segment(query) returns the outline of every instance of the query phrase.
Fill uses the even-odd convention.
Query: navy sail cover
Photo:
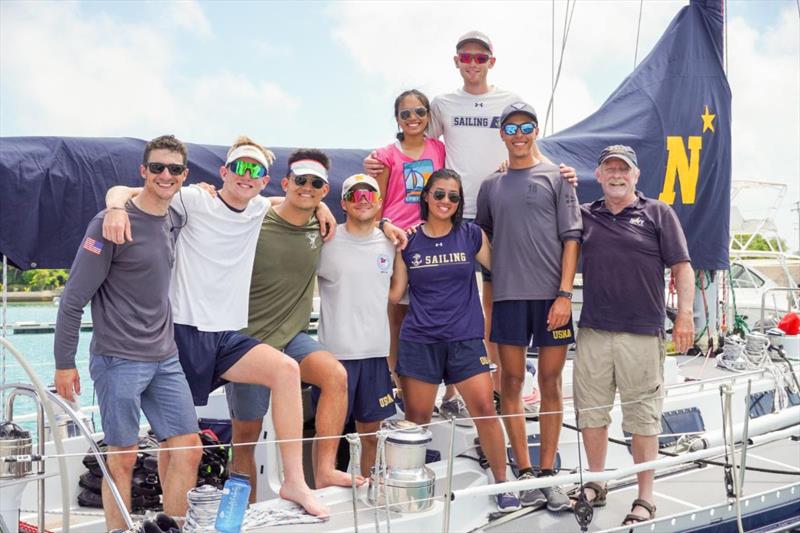
[[[604,146],[627,143],[637,151],[641,172],[638,187],[646,196],[663,200],[676,210],[686,234],[694,269],[720,270],[728,267],[731,166],[731,94],[723,68],[722,41],[722,0],[694,0],[679,12],[652,51],[595,113],[572,127],[539,141],[541,150],[552,160],[576,167],[580,181],[578,192],[581,202],[589,202],[602,195],[594,176],[596,158]],[[106,190],[114,185],[140,186],[139,170],[145,140],[129,138],[7,137],[0,139],[0,252],[19,268],[69,268],[89,220],[103,207]],[[362,171],[362,162],[369,150],[325,150],[331,158],[331,191],[325,201],[340,221],[344,219],[339,203],[341,183],[348,176]],[[220,186],[219,167],[223,164],[227,147],[189,143],[189,179],[191,183],[203,181]],[[286,172],[286,162],[293,148],[274,148],[277,159],[270,172],[273,178],[263,194],[281,196],[280,179]]]

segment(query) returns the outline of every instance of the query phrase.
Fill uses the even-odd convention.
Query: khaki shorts
[[[619,390],[623,417],[622,428],[629,433],[646,436],[658,435],[661,431],[661,417],[664,393],[663,384],[665,350],[663,337],[580,328],[577,337],[577,351],[574,364],[573,384],[575,405],[579,412],[579,428],[607,427],[611,421],[610,413],[617,389]]]

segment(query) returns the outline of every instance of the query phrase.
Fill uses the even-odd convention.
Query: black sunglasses
[[[440,201],[447,197],[450,202],[454,204],[459,203],[461,198],[459,194],[455,191],[451,191],[447,192],[441,189],[437,189],[432,193],[434,200]]]
[[[178,164],[167,164],[154,162],[150,162],[146,164],[146,165],[150,173],[158,175],[163,172],[165,168],[168,170],[169,174],[173,176],[177,176],[183,173],[186,169],[186,165]]]
[[[311,179],[311,186],[316,189],[321,189],[325,185],[325,181],[319,177],[304,175],[296,176],[295,174],[294,179],[294,183],[299,187],[304,186]]]

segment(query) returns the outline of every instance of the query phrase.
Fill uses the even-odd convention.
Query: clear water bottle
[[[222,493],[222,497],[217,514],[215,526],[217,531],[223,533],[237,533],[240,531],[249,499],[250,489],[249,476],[237,473],[231,473],[229,478],[225,483]]]

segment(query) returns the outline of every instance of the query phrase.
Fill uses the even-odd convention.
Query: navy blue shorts
[[[420,343],[399,339],[398,358],[396,371],[399,376],[409,377],[429,383],[438,385],[443,381],[448,385],[462,382],[471,377],[481,373],[490,371],[490,362],[482,339],[431,343]]]
[[[500,344],[518,346],[531,346],[541,347],[569,345],[574,342],[574,333],[571,317],[567,324],[556,330],[547,331],[547,315],[554,300],[512,300],[494,302],[493,306],[490,341]]]
[[[227,382],[221,376],[238,362],[248,352],[261,342],[237,331],[209,332],[198,331],[197,327],[179,324],[174,324],[174,336],[178,349],[180,362],[192,392],[194,404],[198,406],[206,405],[211,392]]]
[[[259,420],[265,416],[269,407],[271,391],[267,386],[245,383],[228,383],[225,389],[231,418],[244,421]],[[310,354],[319,351],[325,351],[324,346],[305,332],[300,332],[282,349],[283,353],[295,360],[298,364]]]
[[[375,357],[366,359],[350,360],[339,360],[347,371],[348,379],[348,408],[346,421],[369,422],[375,422],[384,420],[396,414],[396,407],[394,401],[392,380],[386,357]],[[318,387],[312,385],[312,403],[315,413],[321,392]]]

